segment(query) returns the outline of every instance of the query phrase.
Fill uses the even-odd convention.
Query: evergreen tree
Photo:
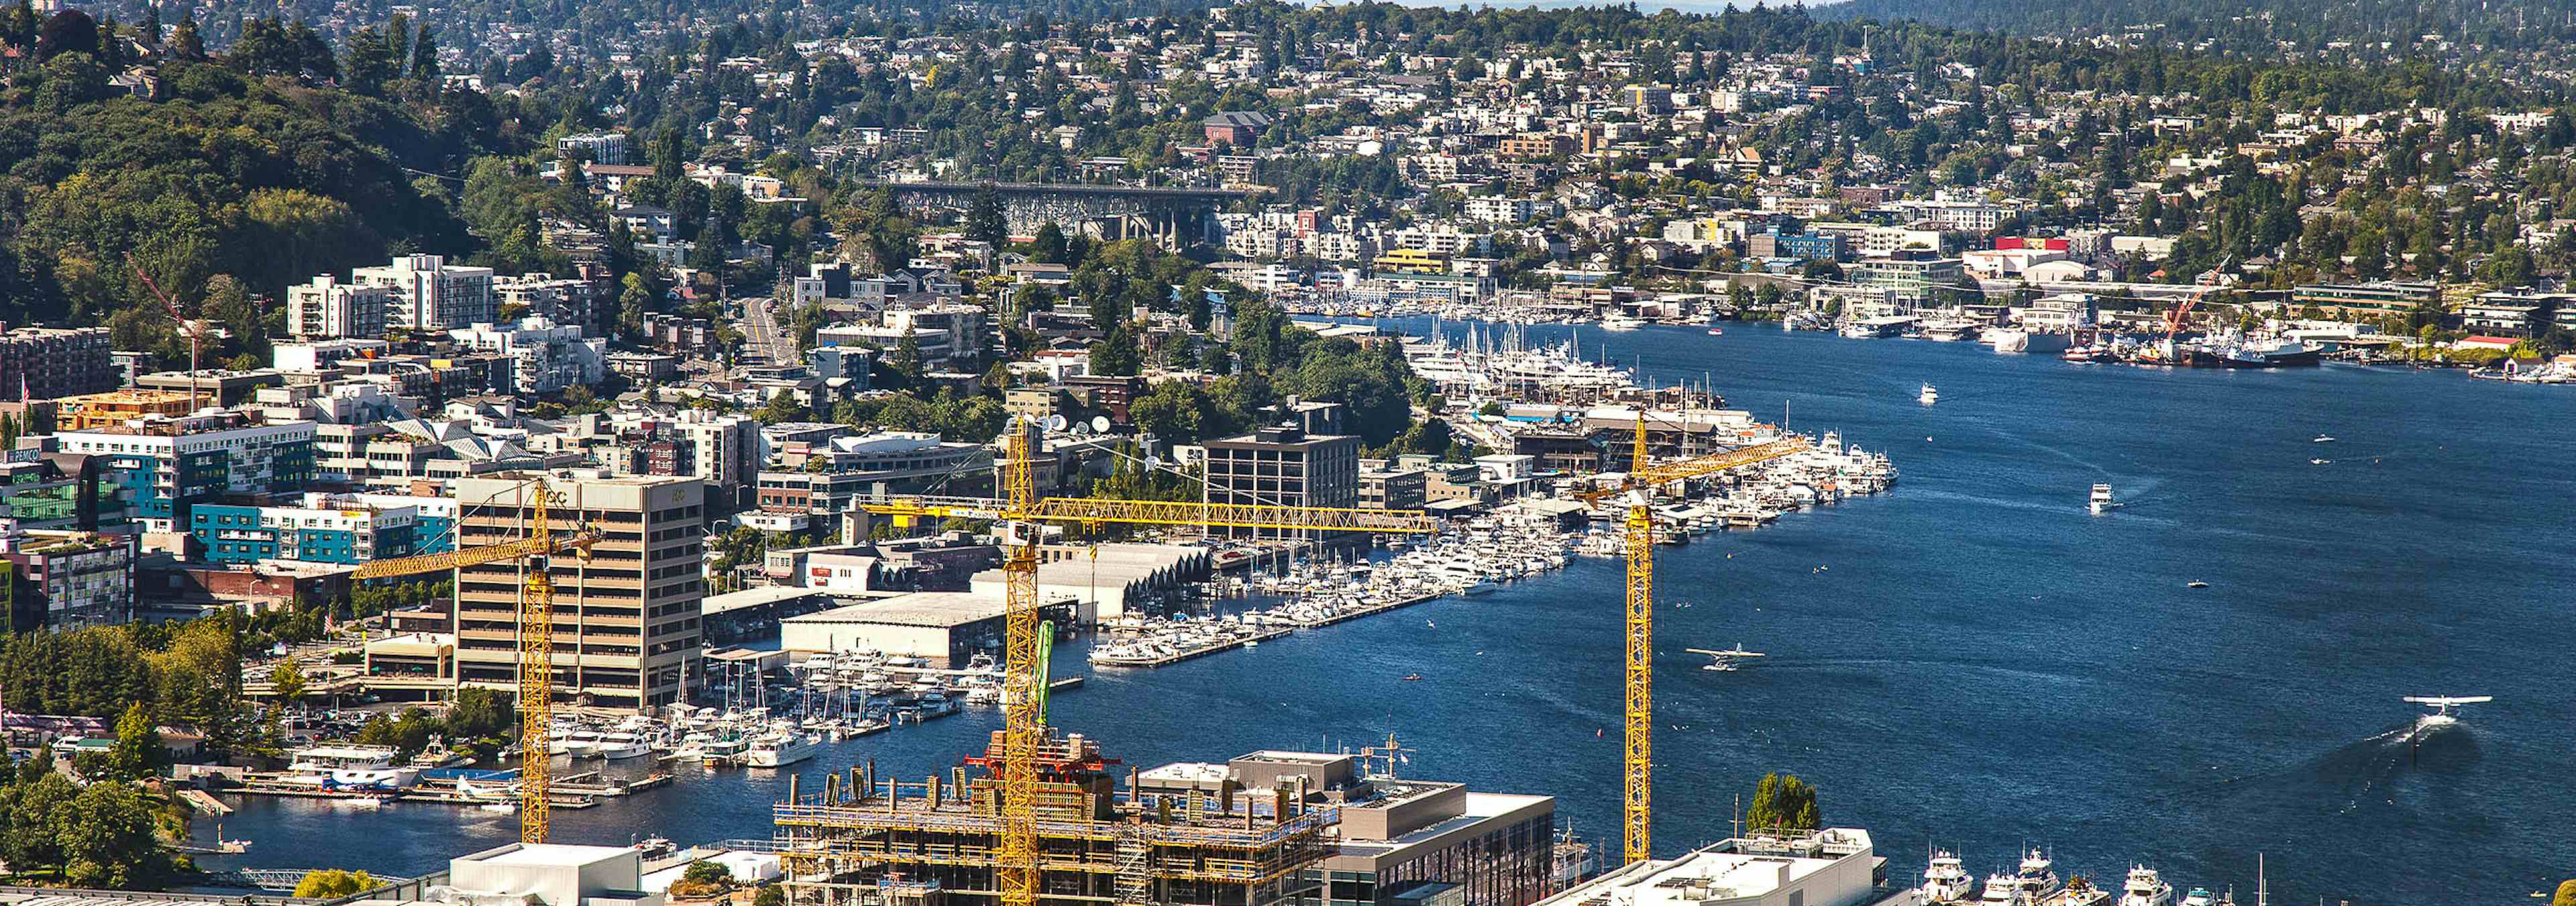
[[[430,25],[422,23],[412,43],[410,77],[421,83],[420,90],[428,96],[437,96],[442,89],[438,58],[438,51],[434,31]]]
[[[918,340],[908,332],[898,343],[895,350],[887,360],[888,369],[901,381],[898,389],[906,389],[917,386],[925,373],[923,360]]]
[[[169,46],[169,53],[178,59],[195,61],[206,59],[206,54],[193,11],[173,28]]]
[[[401,61],[394,58],[381,30],[375,26],[366,26],[351,34],[341,68],[345,78],[345,85],[353,92],[372,96],[381,94],[384,84],[399,75]]]
[[[1007,239],[1003,204],[994,185],[986,184],[977,191],[971,202],[966,221],[965,235],[970,239],[986,242],[998,249]]]
[[[1050,264],[1069,264],[1067,237],[1056,223],[1048,222],[1037,228],[1031,243],[1031,255],[1034,262]]]

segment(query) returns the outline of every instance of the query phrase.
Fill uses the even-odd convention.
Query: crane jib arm
[[[541,553],[553,553],[574,549],[586,549],[596,538],[587,532],[553,537],[542,543],[526,539],[477,548],[411,557],[369,561],[352,574],[352,579],[361,580],[444,571],[487,563],[510,561]]]
[[[1697,458],[1652,466],[1633,474],[1633,483],[1639,485],[1656,485],[1684,479],[1699,477],[1726,470],[1786,456],[1808,449],[1803,439],[1786,439]]]

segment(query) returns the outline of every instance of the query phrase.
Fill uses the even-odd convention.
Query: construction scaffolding
[[[1339,822],[1338,808],[1310,805],[1302,785],[1246,792],[1227,785],[1216,790],[1137,795],[1132,779],[1122,791],[1093,740],[1050,732],[1037,753],[1037,901],[1061,906],[1150,903],[1180,906],[1266,906],[1295,899],[1311,885],[1300,873],[1336,852],[1328,831]],[[872,767],[852,767],[846,781],[829,774],[819,795],[802,792],[792,777],[788,799],[774,806],[775,841],[791,906],[984,906],[1000,899],[994,878],[1003,826],[1000,768],[1005,740],[997,730],[984,754],[965,760],[981,774],[969,780],[966,768],[908,783],[875,776]]]

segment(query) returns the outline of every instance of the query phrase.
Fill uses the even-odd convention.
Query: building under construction
[[[1337,852],[1328,832],[1338,821],[1337,807],[1310,802],[1304,777],[1282,778],[1264,789],[1246,789],[1230,778],[1211,789],[1167,789],[1139,792],[1132,779],[1122,791],[1095,742],[1078,735],[1050,735],[1038,754],[1038,904],[1175,904],[1179,906],[1269,906],[1310,896],[1315,883],[1305,870]],[[792,906],[975,906],[995,902],[995,852],[1001,833],[999,766],[1004,742],[996,731],[985,754],[965,760],[982,774],[969,780],[966,768],[916,781],[874,776],[872,768],[852,767],[847,778],[829,774],[821,792],[802,790],[792,777],[787,801],[775,805],[776,843],[789,878],[786,887]]]

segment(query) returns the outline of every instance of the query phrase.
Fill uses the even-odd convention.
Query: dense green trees
[[[1747,806],[1744,818],[1747,827],[1762,830],[1815,830],[1822,826],[1815,789],[1795,775],[1768,773],[1758,782],[1754,796]]]
[[[29,761],[0,788],[0,811],[7,819],[0,827],[0,853],[14,874],[36,876],[51,874],[74,886],[129,889],[154,887],[174,874],[174,864],[158,838],[159,799],[134,783],[109,779],[79,787],[63,774],[50,771],[42,760]]]
[[[238,691],[240,625],[237,617],[212,617],[165,627],[144,626],[104,627],[62,632],[17,633],[0,642],[0,680],[8,691],[10,709],[25,713],[120,717],[139,704],[151,720],[166,723],[204,724],[228,719],[236,712],[232,694]]]
[[[0,108],[0,159],[15,190],[0,193],[0,261],[16,262],[0,280],[0,320],[105,323],[124,312],[138,313],[118,326],[120,347],[181,352],[163,314],[133,274],[137,265],[185,303],[206,298],[214,277],[231,274],[248,292],[278,296],[287,283],[381,259],[389,242],[444,249],[461,245],[462,233],[444,207],[415,188],[397,147],[431,165],[449,141],[384,103],[328,89],[285,88],[215,65],[171,61],[161,72],[172,99],[159,102],[106,94],[105,71],[74,52],[23,78],[33,90]],[[251,329],[211,354],[227,357],[269,331]],[[309,33],[279,28],[275,42],[305,41]],[[256,44],[234,54],[285,53]],[[254,69],[288,65],[244,59]]]

